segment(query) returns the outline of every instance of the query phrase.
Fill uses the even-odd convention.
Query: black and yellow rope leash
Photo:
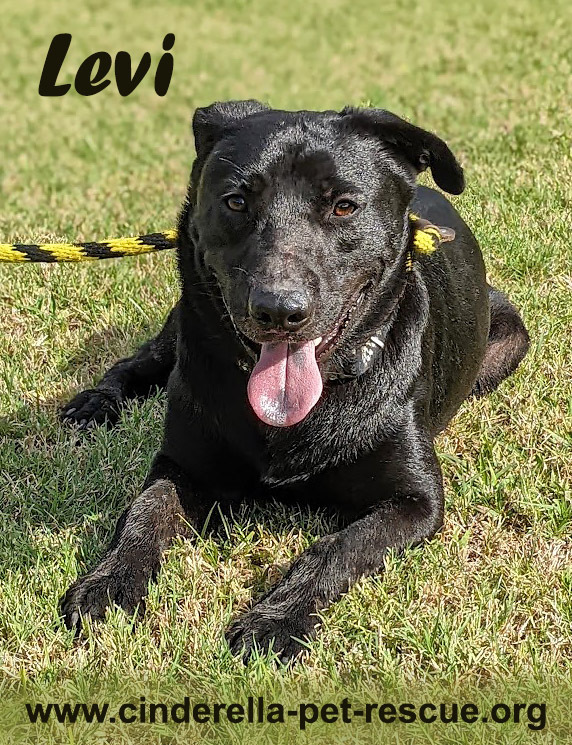
[[[163,232],[128,238],[112,239],[100,242],[69,243],[29,244],[0,244],[0,262],[37,262],[42,263],[87,261],[136,255],[168,249],[175,247],[177,239],[177,230],[171,230]]]
[[[112,239],[100,242],[29,244],[0,244],[0,263],[12,262],[17,263],[29,262],[42,263],[89,261],[137,255],[174,248],[177,242],[177,231],[173,229],[167,231],[132,237]],[[440,243],[454,238],[454,231],[448,228],[437,227],[411,213],[410,218],[414,224],[413,247],[416,254],[429,254],[436,250]],[[412,267],[411,253],[408,257],[407,269],[410,271]]]

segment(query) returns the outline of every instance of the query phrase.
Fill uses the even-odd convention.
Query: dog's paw
[[[285,664],[298,658],[307,650],[307,643],[314,637],[317,620],[314,616],[279,615],[272,612],[265,613],[264,609],[254,606],[251,610],[245,613],[232,623],[225,635],[230,649],[233,654],[242,657],[246,664],[254,653],[265,654],[272,652],[276,653],[280,661]]]
[[[60,410],[60,420],[68,424],[75,425],[80,429],[86,429],[90,427],[105,424],[112,426],[118,421],[122,401],[121,394],[112,391],[95,389],[89,389],[79,393],[66,405]]]
[[[78,634],[81,630],[83,618],[89,617],[96,622],[104,619],[107,608],[116,605],[123,609],[128,615],[132,615],[137,611],[140,616],[144,611],[144,603],[143,598],[147,591],[148,581],[141,575],[137,575],[126,567],[122,567],[114,572],[105,572],[96,570],[75,582],[60,600],[60,614],[66,627]]]

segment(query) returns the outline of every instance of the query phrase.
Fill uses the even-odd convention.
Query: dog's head
[[[403,269],[409,236],[408,211],[418,173],[429,167],[438,186],[453,194],[463,191],[463,172],[447,145],[437,137],[383,110],[347,108],[340,112],[289,112],[270,109],[254,101],[219,103],[196,111],[193,121],[197,157],[193,167],[185,221],[202,269],[217,283],[240,340],[257,361],[248,384],[249,401],[260,419],[275,426],[288,426],[303,420],[322,393],[322,378],[331,362],[372,333],[372,326],[383,312],[383,303],[389,303]]]

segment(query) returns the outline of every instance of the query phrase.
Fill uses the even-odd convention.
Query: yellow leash
[[[19,263],[31,262],[42,263],[89,261],[137,255],[174,248],[177,243],[177,230],[172,230],[133,237],[112,239],[100,242],[36,244],[0,244],[0,263],[12,262]],[[416,253],[427,255],[436,250],[441,242],[452,240],[455,235],[453,229],[436,226],[413,214],[409,214],[414,228],[413,239],[413,248]],[[409,254],[407,265],[409,271],[412,267],[412,258]]]

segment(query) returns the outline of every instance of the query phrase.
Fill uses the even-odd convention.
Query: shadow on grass
[[[151,328],[146,324],[134,329],[127,329],[117,326],[113,326],[93,332],[78,349],[70,350],[69,355],[60,366],[61,375],[74,377],[78,382],[76,387],[56,397],[38,400],[32,404],[17,404],[13,411],[0,417],[0,436],[15,438],[41,430],[46,431],[46,420],[58,421],[58,412],[79,391],[94,385],[102,376],[107,369],[120,359],[133,353],[141,344],[159,330]]]
[[[127,404],[116,426],[79,431],[59,421],[58,412],[79,390],[70,390],[60,396],[18,406],[0,421],[1,456],[0,467],[0,517],[4,524],[0,537],[0,572],[6,569],[21,572],[35,566],[45,552],[44,537],[50,536],[56,541],[64,539],[73,544],[83,570],[96,562],[110,540],[117,521],[124,507],[139,493],[154,455],[161,445],[165,393],[158,392],[145,400],[135,400]],[[295,527],[308,530],[317,537],[336,529],[342,523],[335,513],[300,505],[293,493],[280,490],[272,497],[257,501],[258,494],[242,502],[223,505],[211,515],[206,533],[220,543],[228,538],[229,525],[237,520],[256,524],[275,536],[286,536]],[[92,334],[81,348],[70,353],[63,368],[64,372],[73,371],[84,387],[92,387],[104,370],[150,336],[149,329],[138,328],[127,341],[124,329],[112,327]]]

